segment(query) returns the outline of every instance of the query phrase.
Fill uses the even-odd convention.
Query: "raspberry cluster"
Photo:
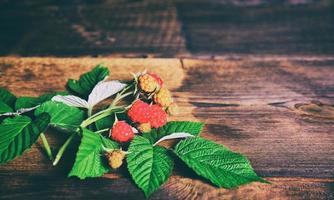
[[[171,93],[167,88],[163,87],[164,84],[161,78],[157,75],[153,73],[140,74],[137,78],[138,82],[136,82],[138,88],[140,88],[138,98],[134,100],[127,112],[128,122],[124,121],[117,121],[112,128],[110,135],[113,140],[123,143],[128,142],[132,140],[135,134],[131,125],[135,126],[141,133],[146,133],[150,132],[152,128],[158,128],[163,126],[167,123],[167,119],[168,115],[173,115],[177,113],[178,109],[177,105],[173,101]],[[115,151],[113,154],[109,154],[108,157],[109,162],[112,168],[118,168],[121,164],[120,160],[121,156],[115,156],[118,155]]]
[[[139,75],[138,80],[138,88],[140,88],[140,93],[148,95],[154,97],[150,99],[146,99],[145,98],[146,102],[140,99],[135,100],[132,104],[130,108],[127,113],[130,120],[136,124],[140,132],[150,132],[151,128],[158,128],[166,124],[167,120],[167,113],[173,115],[177,113],[178,109],[177,105],[173,103],[173,99],[170,92],[167,88],[163,87],[164,84],[162,79],[156,74],[152,73],[147,73]],[[125,128],[125,125],[123,124],[122,128],[112,128],[112,135],[114,140],[119,141],[126,142],[132,139],[133,132],[131,132],[129,127]],[[119,126],[117,123],[115,126]],[[124,135],[127,134],[127,136]]]
[[[131,107],[128,112],[128,115],[131,120],[136,123],[140,123],[139,128],[142,132],[146,132],[150,130],[150,127],[157,128],[158,128],[166,124],[167,120],[167,114],[164,110],[163,108],[156,104],[150,105],[140,100],[137,100]]]

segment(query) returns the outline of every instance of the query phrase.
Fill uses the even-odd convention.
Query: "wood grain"
[[[238,189],[230,190],[222,189],[218,189],[198,179],[193,179],[177,176],[172,176],[167,183],[149,198],[155,200],[160,199],[164,200],[195,199],[273,199],[277,200],[304,199],[333,199],[333,180],[321,179],[289,178],[268,178],[272,183],[271,185],[255,183],[248,185],[242,186]],[[112,180],[105,178],[98,178],[82,181],[75,179],[62,177],[58,174],[44,175],[30,175],[26,173],[17,173],[13,174],[2,175],[0,182],[1,189],[0,194],[0,199],[34,199],[44,197],[48,199],[120,199],[128,200],[145,199],[141,191],[131,182],[129,178],[120,178]]]
[[[189,101],[197,108],[193,111],[194,116],[206,122],[205,136],[218,142],[223,143],[234,150],[244,153],[249,156],[255,168],[261,174],[267,176],[292,176],[315,177],[333,177],[334,151],[334,138],[332,132],[334,125],[333,119],[320,118],[316,116],[304,115],[295,105],[301,103],[309,103],[314,100],[320,101],[324,103],[333,103],[334,85],[333,61],[322,66],[318,65],[306,65],[285,61],[280,62],[242,61],[218,61],[183,60],[188,75],[178,92],[190,92]]]
[[[316,61],[281,59],[251,59],[229,60],[224,59],[212,60],[186,59],[132,59],[82,58],[81,59],[0,57],[0,86],[8,88],[17,95],[38,95],[45,92],[63,89],[67,78],[77,78],[81,73],[90,69],[98,63],[103,63],[110,68],[112,79],[130,79],[129,73],[146,69],[159,73],[171,89],[181,109],[181,114],[173,119],[178,120],[194,120],[207,122],[202,136],[222,144],[249,157],[255,170],[258,174],[267,178],[272,184],[253,183],[234,190],[217,189],[182,167],[178,167],[168,182],[151,197],[151,199],[332,199],[334,194],[334,136],[332,132],[334,125],[333,114],[334,82],[334,60]],[[142,192],[132,183],[127,174],[118,171],[101,178],[80,181],[74,178],[67,179],[66,175],[72,163],[75,152],[74,147],[67,152],[67,159],[63,160],[58,167],[52,167],[39,145],[35,145],[30,152],[11,162],[0,166],[0,199],[32,199],[42,196],[49,199],[89,199],[93,198],[102,199],[144,199]],[[57,147],[66,139],[66,135],[50,131],[47,136],[51,139],[51,144]]]
[[[275,54],[286,55],[290,54],[307,55],[330,55],[334,53],[333,37],[334,31],[333,0],[286,0],[282,1],[272,0],[254,0],[250,1],[230,0],[172,0],[166,1],[144,0],[79,0],[71,1],[61,0],[57,1],[51,0],[1,0],[0,5],[0,55],[43,56],[107,56],[144,57],[150,56],[161,57],[172,57],[188,55],[207,55],[211,56],[226,54]]]
[[[125,1],[113,0],[107,2],[103,1],[92,3],[87,3],[82,1],[78,3],[73,3],[65,1],[43,1],[44,3],[33,1],[23,3],[7,2],[0,9],[0,43],[0,55],[20,55],[25,56],[30,55],[49,56],[47,55],[68,56],[89,55],[89,56],[121,54],[145,56],[152,54],[159,56],[169,57],[175,54],[185,51],[185,43],[181,33],[180,23],[177,19],[176,8],[168,1]]]
[[[199,1],[178,1],[177,6],[178,12],[185,38],[187,50],[194,55],[203,54],[213,55],[230,54],[278,54],[285,55],[290,54],[305,55],[318,55],[323,54],[332,55],[334,51],[332,45],[334,41],[332,36],[334,31],[333,20],[333,1],[309,1],[309,3],[295,5],[287,3],[289,1],[273,1],[278,3],[258,1],[253,1],[255,5],[249,6],[244,5],[247,1],[241,1],[241,7],[237,3],[232,5],[223,1]]]

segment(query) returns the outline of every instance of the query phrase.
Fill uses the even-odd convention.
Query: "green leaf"
[[[246,157],[238,153],[232,152],[227,148],[222,145],[204,139],[199,137],[194,137],[192,138],[188,138],[179,142],[176,146],[174,151],[178,157],[188,165],[192,169],[199,175],[209,180],[217,186],[227,188],[234,188],[240,185],[256,181],[263,182],[267,182],[259,177],[257,175],[253,170],[249,162]]]
[[[143,136],[148,139],[149,139],[152,144],[153,144],[163,137],[169,135],[173,133],[180,132],[189,133],[195,136],[199,135],[202,130],[204,124],[201,122],[180,121],[171,121],[173,122],[168,122],[167,124],[160,128],[156,129],[152,129],[152,131],[148,133],[144,133]]]
[[[3,102],[0,101],[0,114],[6,113],[9,112],[13,112],[13,109],[9,106]]]
[[[135,183],[143,190],[146,197],[147,197],[160,187],[164,183],[166,182],[171,174],[173,167],[173,161],[168,154],[167,149],[157,146],[153,147],[149,140],[145,138],[140,136],[136,136],[131,143],[128,150],[129,154],[128,153],[127,159],[128,169]]]
[[[16,102],[16,97],[11,93],[5,89],[4,88],[0,88],[0,101],[6,104],[12,108],[14,108],[15,100]]]
[[[79,147],[74,165],[68,176],[76,176],[80,178],[80,179],[84,179],[88,177],[99,177],[109,171],[109,166],[103,162],[103,148],[111,149],[115,149],[119,148],[118,144],[115,142],[105,138],[102,136],[91,131],[87,129],[83,129],[81,143]]]
[[[38,98],[36,97],[20,97],[18,98],[17,99],[15,105],[15,109],[17,110],[23,108],[31,108],[36,106],[40,104]]]
[[[17,156],[22,155],[25,150],[29,148],[35,143],[39,136],[41,132],[42,132],[46,129],[48,125],[50,120],[50,116],[45,113],[41,113],[33,122],[29,117],[23,116],[17,116],[13,118],[6,118],[0,125],[0,163],[4,163],[13,159]]]
[[[68,93],[66,92],[52,92],[54,93],[49,93],[44,95],[38,96],[40,97],[21,97],[17,98],[16,102],[15,103],[15,108],[16,110],[24,108],[31,108],[41,104],[47,101],[50,101],[52,98],[53,97],[57,95],[65,95]]]
[[[51,117],[51,125],[56,127],[70,129],[74,129],[78,127],[84,119],[85,117],[85,112],[75,107],[72,107],[65,104],[59,102],[47,101],[35,110],[35,115],[39,115],[39,114],[44,112],[48,113]]]
[[[103,118],[95,122],[96,129],[99,130],[110,128],[112,127],[115,119],[115,116],[114,115],[110,115],[108,116]]]
[[[95,85],[101,81],[106,79],[109,75],[109,71],[108,68],[101,66],[103,65],[98,65],[92,70],[80,76],[79,80],[75,80],[71,79],[67,82],[67,86],[70,91],[76,95],[86,99],[86,101],[89,94],[90,94]]]

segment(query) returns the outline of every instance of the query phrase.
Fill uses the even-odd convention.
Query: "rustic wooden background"
[[[295,60],[278,60],[274,59],[260,60],[247,58],[239,60],[217,59],[204,60],[198,59],[133,59],[111,58],[78,58],[74,59],[1,57],[0,62],[0,86],[6,87],[17,95],[38,95],[45,92],[63,89],[67,78],[77,78],[83,71],[87,71],[97,64],[103,62],[111,69],[111,78],[122,79],[130,78],[128,71],[136,72],[146,68],[160,74],[172,90],[181,109],[181,113],[175,120],[199,120],[207,123],[202,136],[226,145],[233,150],[243,153],[249,157],[257,173],[273,183],[271,185],[255,183],[233,190],[217,189],[196,176],[179,169],[164,187],[154,194],[150,199],[223,199],[227,198],[238,199],[334,199],[334,150],[333,145],[334,109],[332,105],[334,96],[334,59],[317,61]],[[120,173],[111,174],[104,178],[91,179],[80,181],[74,178],[67,179],[66,174],[73,161],[74,149],[68,152],[69,158],[53,168],[38,144],[22,157],[0,167],[0,198],[7,199],[17,198],[32,199],[43,197],[50,199],[64,198],[69,199],[79,198],[86,199],[98,198],[109,199],[144,199],[142,192],[136,188],[127,175],[119,176]],[[53,138],[51,143],[57,147],[65,136],[58,133],[51,133],[47,136]]]
[[[206,124],[203,136],[227,146],[248,156],[257,173],[273,183],[269,185],[255,183],[232,190],[219,189],[179,167],[166,184],[153,195],[150,199],[334,199],[334,0],[172,0],[168,1],[142,0],[0,0],[0,68],[0,87],[4,87],[19,95],[39,95],[43,93],[63,89],[67,79],[76,78],[83,72],[102,62],[111,69],[111,78],[124,79],[130,78],[128,73],[148,69],[156,72],[162,76],[171,89],[182,111],[176,120],[203,120]],[[0,199],[144,199],[143,193],[135,186],[126,173],[114,172],[102,178],[83,180],[65,178],[75,155],[75,148],[67,152],[68,158],[62,161],[59,166],[53,167],[44,154],[40,145],[35,145],[30,152],[15,161],[0,166]],[[47,135],[56,149],[66,138],[63,134],[51,132]],[[79,57],[75,58],[58,58],[54,57]]]
[[[119,55],[129,57],[176,57],[192,55],[204,55],[213,56],[223,54],[274,54],[285,55],[293,53],[299,55],[332,55],[334,51],[334,0],[185,0],[170,0],[166,1],[148,0],[6,0],[0,0],[0,55],[45,56],[101,56]]]

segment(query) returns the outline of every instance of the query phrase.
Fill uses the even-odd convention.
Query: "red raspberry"
[[[160,106],[156,105],[151,105],[150,108],[150,121],[149,121],[152,127],[157,128],[158,128],[166,124],[167,120],[167,115],[165,111]]]
[[[147,73],[154,78],[157,82],[159,84],[160,88],[163,86],[163,81],[157,74],[153,73]]]
[[[118,121],[112,128],[111,132],[111,136],[113,140],[120,142],[127,142],[133,139],[134,135],[134,133],[131,126],[124,121]]]
[[[146,103],[140,100],[136,100],[138,101],[134,102],[130,109],[128,111],[128,115],[130,119],[134,122],[141,123],[145,123],[149,122],[150,116],[150,106]]]

